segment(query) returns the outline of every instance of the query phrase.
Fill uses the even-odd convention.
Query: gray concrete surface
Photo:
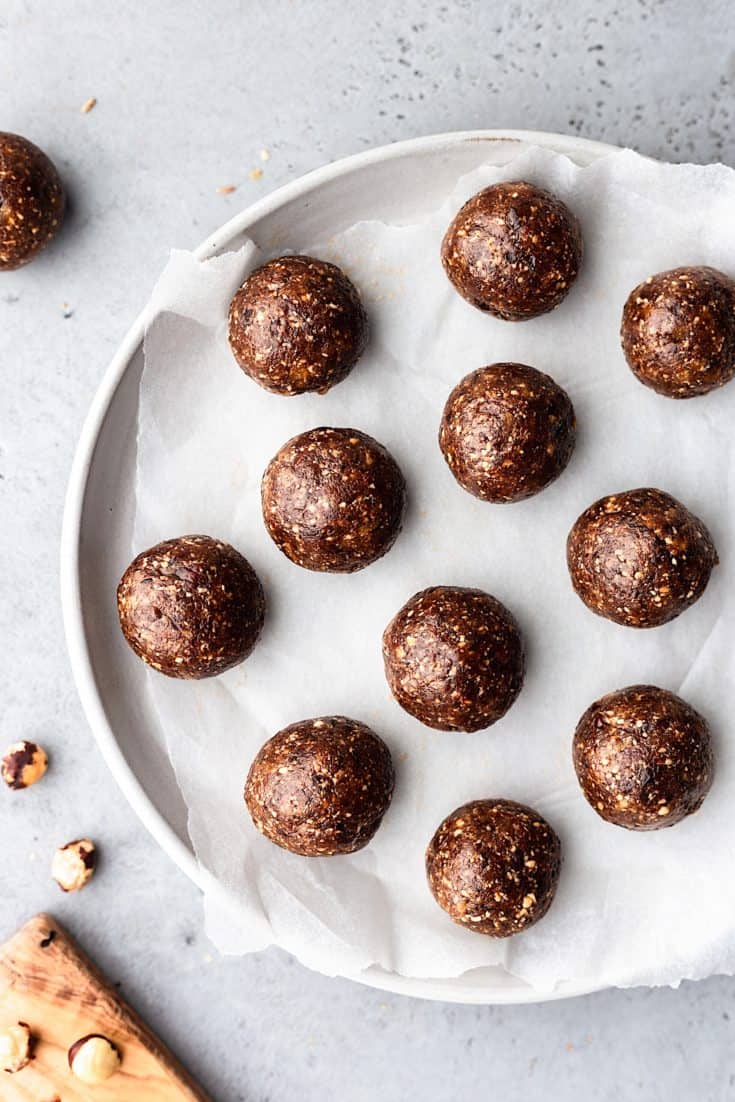
[[[53,907],[219,1100],[443,1100],[476,1095],[526,1100],[721,1100],[735,1094],[735,980],[717,978],[677,990],[611,992],[563,1003],[511,1009],[446,1006],[402,999],[311,974],[276,951],[237,961],[215,960],[203,936],[198,893],[157,848],[127,807],[99,756],[80,710],[65,655],[58,599],[57,550],[65,484],[79,427],[104,367],[147,294],[172,245],[191,247],[243,205],[313,166],[376,144],[435,131],[491,126],[571,131],[670,159],[735,162],[735,42],[728,0],[693,5],[689,0],[566,0],[557,4],[445,2],[165,0],[123,5],[104,0],[3,0],[0,4],[0,127],[28,135],[56,159],[71,194],[71,213],[59,242],[30,268],[0,277],[0,633],[2,640],[0,741],[35,735],[53,752],[53,769],[41,786],[22,795],[0,793],[0,828],[5,854],[0,875],[0,937],[38,909]],[[94,887],[80,897],[61,898],[47,874],[53,845],[83,831],[95,835],[105,851]],[[86,115],[79,108],[92,95],[99,103]]]

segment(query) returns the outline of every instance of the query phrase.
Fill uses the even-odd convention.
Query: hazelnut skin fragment
[[[92,877],[96,868],[97,852],[94,843],[88,838],[73,841],[58,849],[53,859],[52,866],[52,875],[62,890],[68,894],[82,890],[88,883]]]
[[[1,767],[2,777],[6,785],[13,790],[20,790],[30,787],[39,781],[47,771],[48,763],[48,758],[44,750],[35,742],[24,740],[10,746],[3,757]]]

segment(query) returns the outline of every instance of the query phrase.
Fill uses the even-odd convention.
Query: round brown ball
[[[622,347],[629,366],[640,382],[664,396],[680,399],[701,395],[725,384],[735,375],[735,281],[711,267],[695,266],[678,268],[651,276],[632,291],[624,306],[621,329]]]
[[[458,808],[442,822],[427,848],[426,865],[429,887],[437,902],[454,922],[476,932],[498,938],[508,937],[533,925],[546,914],[554,898],[561,868],[561,846],[559,838],[545,819],[530,807],[506,799],[485,799],[468,803]]]
[[[322,427],[307,431],[289,440],[269,463],[262,480],[261,491],[263,517],[269,534],[281,551],[297,565],[314,571],[348,573],[362,569],[383,556],[393,545],[402,527],[406,502],[405,481],[399,467],[388,451],[370,436],[355,429]]]
[[[65,206],[65,198],[58,172],[52,162],[44,152],[28,140],[16,134],[0,132],[0,271],[16,269],[32,260],[40,250],[52,240],[61,225]]]
[[[417,593],[400,610],[385,630],[383,636],[383,657],[386,677],[393,696],[404,709],[425,725],[435,729],[471,732],[489,727],[508,711],[521,690],[525,671],[525,655],[520,629],[508,609],[492,596],[478,589],[438,586]]]
[[[203,535],[189,535],[160,543],[138,555],[124,573],[117,590],[118,615],[124,636],[135,653],[150,666],[167,676],[189,679],[199,679],[217,675],[244,660],[253,650],[263,627],[266,603],[263,588],[255,572],[246,559],[229,544]]]
[[[235,295],[230,305],[228,335],[231,348],[240,367],[263,388],[282,395],[293,395],[311,391],[324,393],[347,376],[366,346],[368,334],[367,316],[356,288],[337,266],[310,256],[283,256],[268,262],[252,273]]]
[[[567,564],[574,589],[587,606],[595,613],[622,625],[638,628],[656,627],[676,618],[703,594],[718,558],[712,539],[704,523],[669,494],[657,489],[640,488],[602,498],[585,510],[573,525],[567,540]]]
[[[446,274],[457,291],[474,306],[499,318],[512,321],[526,320],[551,311],[564,299],[577,276],[582,259],[583,245],[578,221],[564,203],[547,191],[523,180],[489,186],[466,202],[449,226],[442,243],[441,258]]]
[[[547,375],[529,366],[515,363],[497,363],[477,370],[466,376],[452,391],[444,408],[439,435],[440,448],[455,478],[464,489],[482,500],[498,503],[519,501],[539,492],[561,474],[571,458],[576,438],[576,421],[573,406],[566,392]]]
[[[709,728],[704,718],[683,700],[671,692],[649,685],[635,685],[603,696],[588,708],[577,725],[573,745],[574,765],[584,796],[601,817],[610,823],[633,830],[650,830],[672,826],[699,809],[711,786],[713,774],[713,755]]]
[[[394,772],[390,752],[383,740],[364,724],[343,716],[329,716],[297,722],[281,730],[262,747],[251,766],[245,786],[245,801],[256,828],[276,845],[303,856],[325,856],[351,853],[364,847],[374,836],[390,804],[394,786]]]

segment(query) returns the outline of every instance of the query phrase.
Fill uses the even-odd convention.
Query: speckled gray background
[[[470,127],[522,127],[575,132],[669,159],[735,162],[733,5],[727,0],[508,2],[483,3],[167,0],[125,5],[102,0],[3,0],[0,4],[0,127],[26,134],[53,155],[68,185],[73,205],[62,238],[37,264],[0,277],[0,629],[3,645],[0,739],[37,735],[54,755],[53,768],[42,785],[24,794],[0,794],[0,828],[5,849],[0,896],[0,938],[38,909],[53,907],[219,1100],[347,1099],[353,1102],[496,1097],[534,1102],[568,1099],[721,1100],[735,1095],[735,980],[715,979],[676,990],[612,992],[564,1003],[512,1009],[448,1006],[408,1000],[312,975],[277,951],[238,961],[214,960],[203,936],[197,892],[153,843],[124,802],[94,745],[79,706],[66,659],[58,601],[57,552],[65,483],[81,421],[104,368],[173,246],[191,247],[233,213],[267,191],[328,160],[402,137]],[[84,831],[99,839],[105,854],[95,884],[81,897],[62,898],[47,876],[53,845]],[[79,106],[92,95],[98,105],[85,116]]]

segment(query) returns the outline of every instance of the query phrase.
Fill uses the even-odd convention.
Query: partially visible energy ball
[[[312,391],[324,393],[345,378],[364,351],[368,336],[367,316],[356,288],[338,266],[311,257],[295,255],[269,261],[251,274],[233,298],[230,306],[228,335],[232,351],[240,367],[263,388],[282,395],[294,395]]]
[[[498,600],[481,590],[438,585],[415,594],[396,615],[383,633],[383,657],[386,677],[393,696],[406,711],[425,725],[435,729],[471,732],[489,727],[503,716],[515,701],[522,687],[525,670],[525,654],[520,630],[512,614]]]
[[[566,296],[577,276],[583,255],[583,243],[578,221],[566,205],[547,191],[523,180],[488,186],[467,201],[454,218],[443,239],[441,257],[446,274],[457,291],[474,306],[505,320],[518,321],[532,318],[553,310]]]
[[[386,448],[371,437],[355,429],[322,427],[307,431],[288,441],[271,460],[263,476],[261,490],[263,518],[270,536],[282,552],[295,564],[313,571],[347,573],[362,569],[383,556],[392,546],[402,528],[406,504],[406,486],[401,470]]]
[[[577,724],[573,745],[574,765],[584,796],[601,817],[610,823],[633,830],[649,830],[672,826],[699,809],[713,781],[713,755],[709,728],[704,718],[682,699],[670,692],[650,685],[634,685],[602,697],[589,707]]]
[[[394,773],[391,755],[385,743],[367,725],[343,716],[328,716],[297,722],[283,729],[262,747],[251,766],[245,788],[245,801],[256,828],[278,846],[303,856],[327,856],[351,853],[364,847],[374,836],[390,804],[394,786]]]
[[[65,197],[58,173],[54,165],[44,152],[25,138],[12,133],[0,132],[0,271],[16,269],[30,262],[55,236],[61,224],[65,206]]]
[[[561,846],[559,838],[545,819],[530,807],[505,799],[484,799],[463,805],[446,818],[433,836],[426,853],[426,870],[430,889],[436,900],[454,922],[476,932],[498,938],[511,936],[533,925],[546,914],[554,898],[561,868]]]
[[[680,399],[702,395],[728,382],[735,374],[735,281],[709,266],[679,267],[651,276],[632,291],[624,306],[621,329],[622,347],[629,366],[640,382],[663,396]]]
[[[652,488],[642,488],[616,494],[600,499],[583,512],[572,527],[567,540],[567,564],[574,589],[590,610],[619,624],[637,628],[656,627],[674,619],[700,598],[719,559],[714,544],[705,524],[668,493]]]
[[[537,493],[559,477],[571,458],[576,438],[576,421],[573,406],[566,392],[547,375],[531,367],[516,363],[497,363],[477,370],[466,376],[452,391],[444,408],[439,435],[440,448],[456,480],[468,492],[485,501],[498,503],[519,501]]]
[[[198,679],[217,675],[245,659],[252,651],[263,627],[266,603],[263,588],[254,570],[245,558],[229,544],[204,535],[191,535],[164,541],[138,555],[126,570],[118,586],[117,599],[120,624],[127,642],[139,657],[153,668],[170,677]]]

